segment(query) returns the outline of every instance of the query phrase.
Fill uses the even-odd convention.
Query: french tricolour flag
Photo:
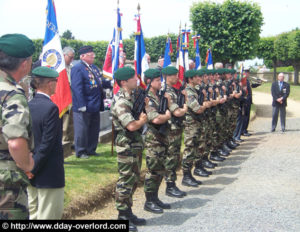
[[[55,94],[51,96],[52,101],[58,106],[59,110],[59,116],[61,117],[68,110],[72,103],[72,99],[70,87],[67,74],[65,67],[65,62],[62,50],[58,29],[56,17],[56,13],[54,4],[54,0],[48,0],[47,12],[46,31],[45,36],[42,53],[42,66],[46,66],[56,70],[59,74],[56,90]]]
[[[182,37],[183,37],[181,33],[178,35],[177,42],[177,53],[176,68],[179,70],[178,74],[179,80],[173,87],[179,89],[183,80],[184,76],[184,70],[185,72],[184,65],[184,54],[182,44]]]
[[[142,30],[140,20],[140,14],[137,15],[135,15],[135,19],[137,22],[137,30],[135,40],[135,51],[134,58],[135,70],[137,75],[140,80],[140,86],[144,88],[145,90],[146,86],[143,80],[144,80],[144,73],[149,67],[146,55],[145,47]]]

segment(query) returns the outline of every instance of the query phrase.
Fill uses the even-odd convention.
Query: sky
[[[75,38],[85,41],[96,41],[103,40],[107,41],[112,40],[113,28],[116,24],[116,16],[117,0],[55,0],[58,28],[61,35],[65,30],[70,30]],[[137,6],[140,2],[141,23],[143,31],[145,37],[151,37],[161,35],[166,35],[168,32],[177,34],[179,30],[179,24],[181,23],[183,28],[186,23],[188,29],[192,26],[189,20],[189,10],[191,5],[198,0],[119,0],[119,5],[122,16],[123,39],[128,38],[136,29],[136,21],[134,21],[134,16],[137,12]],[[9,33],[22,33],[33,39],[43,38],[45,33],[46,13],[47,0],[0,0],[0,36]],[[300,0],[254,0],[251,2],[257,2],[261,7],[264,19],[264,24],[262,27],[261,37],[272,36],[300,27]],[[217,0],[214,2],[222,2],[222,0]]]

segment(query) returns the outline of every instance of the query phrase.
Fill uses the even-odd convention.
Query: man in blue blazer
[[[73,111],[74,133],[74,139],[76,155],[79,158],[88,158],[92,155],[100,155],[96,153],[100,128],[100,111],[104,110],[104,101],[105,96],[103,88],[112,88],[110,80],[101,80],[101,75],[99,69],[94,64],[95,54],[92,46],[84,46],[79,49],[80,62],[71,68],[71,85],[72,93]]]
[[[283,133],[285,131],[286,113],[287,99],[289,95],[290,91],[290,85],[286,82],[282,81],[284,80],[284,75],[283,73],[279,73],[278,77],[278,81],[273,82],[272,84],[271,91],[273,99],[272,106],[272,127],[271,132],[275,131],[277,125],[278,117],[280,111],[281,129]]]
[[[35,143],[33,158],[35,162],[33,170],[28,174],[31,184],[28,188],[28,196],[30,219],[61,219],[63,211],[65,178],[64,173],[63,159],[62,136],[61,120],[59,118],[59,111],[57,106],[51,101],[50,96],[55,93],[58,74],[56,71],[46,67],[37,67],[32,72],[34,79],[34,84],[37,89],[34,97],[29,103],[30,112],[32,119],[34,142]]]

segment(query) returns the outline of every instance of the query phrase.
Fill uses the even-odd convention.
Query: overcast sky
[[[116,10],[117,0],[55,0],[58,27],[61,34],[68,29],[72,32],[76,39],[87,41],[106,40],[111,40],[113,29],[116,23]],[[180,22],[190,27],[191,23],[189,20],[189,9],[193,2],[200,2],[195,0],[120,0],[120,9],[123,14],[122,18],[123,38],[128,38],[136,29],[136,23],[133,19],[137,11],[137,4],[140,3],[141,7],[141,23],[145,37],[150,37],[171,33],[178,33]],[[0,36],[9,33],[22,33],[33,39],[43,38],[45,33],[45,26],[46,16],[45,11],[48,0],[0,0]],[[276,35],[282,32],[289,31],[300,26],[300,0],[253,0],[260,5],[264,19],[261,36],[267,36]],[[217,2],[222,2],[222,0],[217,0]]]

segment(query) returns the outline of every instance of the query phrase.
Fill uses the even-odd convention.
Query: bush
[[[286,67],[277,67],[276,70],[278,72],[294,72],[294,70],[293,66],[288,66]],[[273,69],[269,70],[272,72],[275,70]]]

